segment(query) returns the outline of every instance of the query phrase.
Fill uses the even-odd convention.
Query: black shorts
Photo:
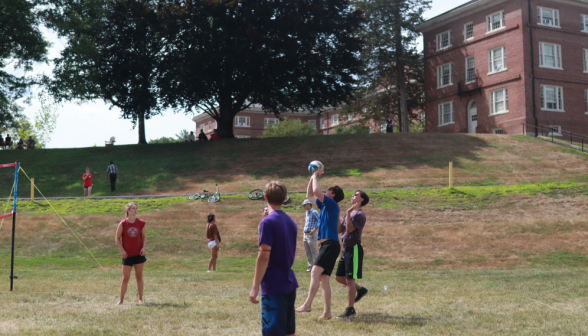
[[[92,184],[91,186],[85,187],[83,188],[86,189],[90,187],[92,187]]]
[[[360,244],[356,244],[350,251],[343,251],[337,267],[336,276],[343,276],[347,279],[362,279],[363,248]]]
[[[325,269],[322,274],[330,276],[332,274],[333,270],[341,249],[340,242],[329,239],[320,244],[320,249],[317,257],[314,264]]]
[[[135,265],[136,264],[140,264],[145,263],[147,259],[146,258],[145,256],[137,255],[139,256],[128,257],[125,259],[124,257],[122,260],[122,265],[131,266]]]

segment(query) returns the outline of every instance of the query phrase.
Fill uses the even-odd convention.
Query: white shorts
[[[209,249],[213,249],[216,245],[217,246],[216,240],[215,242],[214,240],[209,242],[208,241],[208,245]]]

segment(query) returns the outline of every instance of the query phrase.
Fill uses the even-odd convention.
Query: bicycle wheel
[[[291,199],[288,194],[287,197],[285,201],[284,200],[283,204],[289,204],[291,201]]]
[[[256,190],[252,190],[248,195],[248,198],[252,200],[259,200],[264,198],[264,191],[261,189],[254,189]]]
[[[190,194],[188,198],[190,199],[188,200],[195,200],[199,198],[200,198],[200,193],[192,193],[194,194]]]
[[[220,198],[220,195],[214,195],[210,197],[209,197],[207,201],[210,203],[212,203],[219,202]]]

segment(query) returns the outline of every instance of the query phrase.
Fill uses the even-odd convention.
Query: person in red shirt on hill
[[[93,184],[92,181],[92,175],[90,172],[90,168],[88,167],[86,167],[86,172],[87,173],[83,174],[82,178],[84,182],[83,184],[84,190],[84,197],[91,197],[91,192]]]
[[[143,305],[143,268],[146,261],[145,253],[146,239],[145,221],[140,219],[136,218],[138,208],[136,202],[131,202],[124,207],[127,218],[121,221],[118,226],[116,236],[116,242],[122,254],[122,263],[123,277],[120,292],[120,299],[117,305],[122,305],[123,303],[131,273],[134,265],[139,298],[138,303]]]
[[[220,139],[218,133],[217,129],[216,128],[212,134],[211,133],[210,140],[218,140]]]

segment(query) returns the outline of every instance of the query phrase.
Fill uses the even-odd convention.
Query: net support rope
[[[70,231],[82,245],[86,250],[92,257],[101,268],[102,266],[101,264],[92,253],[86,246],[83,242],[73,230],[67,223],[65,220],[57,211],[49,201],[43,194],[39,189],[35,183],[34,187],[44,199],[47,202],[63,223]],[[22,167],[20,167],[20,171],[22,171],[29,180],[30,181],[31,180],[29,176],[27,174]]]
[[[10,195],[7,201],[3,214],[5,214],[10,204],[11,200],[14,190],[14,181],[13,184],[10,194]],[[13,212],[12,211],[9,215],[5,215],[0,217],[2,220],[0,223],[0,230],[2,229],[3,225],[4,219],[12,216],[13,214]]]

